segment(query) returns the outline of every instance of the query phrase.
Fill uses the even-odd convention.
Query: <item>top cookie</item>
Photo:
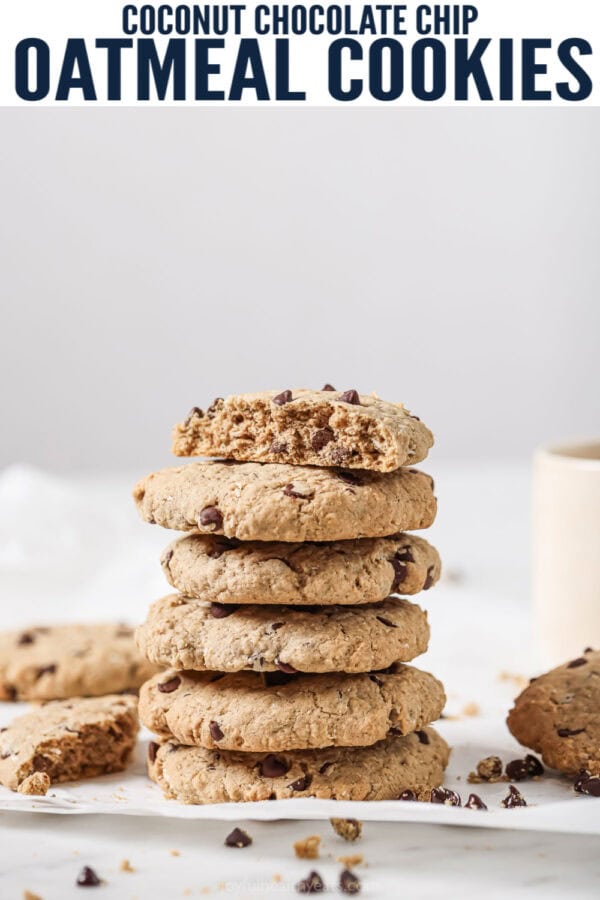
[[[432,432],[399,403],[388,403],[372,395],[359,395],[355,389],[339,392],[332,389],[317,391],[300,389],[243,394],[216,399],[205,412],[197,406],[193,408],[184,422],[174,427],[173,452],[178,456],[221,456],[243,461],[278,462],[297,465],[340,466],[386,472],[422,461],[433,444]]]
[[[556,668],[532,681],[516,700],[507,720],[508,728],[519,742],[539,753],[547,765],[567,774],[577,774],[581,768],[600,775],[600,651],[587,650],[582,656]]]
[[[416,470],[403,468],[387,473],[283,465],[274,463],[196,462],[176,468],[165,469],[149,475],[135,486],[133,496],[143,519],[174,530],[219,534],[246,541],[282,541],[287,542],[326,541],[385,536],[401,531],[425,528],[432,524],[436,511],[432,478]]]
[[[46,627],[33,627],[17,632],[0,632],[0,700],[50,700],[84,696],[96,696],[136,689],[156,671],[156,667],[147,662],[136,649],[133,628],[119,623],[100,623],[96,624],[69,624]]]

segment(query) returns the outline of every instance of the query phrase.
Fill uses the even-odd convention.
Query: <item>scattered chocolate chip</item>
[[[181,682],[181,678],[179,676],[175,676],[170,679],[162,683],[158,683],[158,688],[159,692],[164,693],[169,693],[173,692],[180,686]]]
[[[37,670],[36,676],[39,680],[39,678],[46,674],[52,674],[56,672],[57,666],[56,664],[48,664],[48,665],[41,667],[40,666]]]
[[[323,763],[319,769],[319,774],[325,774],[327,771],[333,764],[331,761],[327,761]]]
[[[341,892],[347,894],[351,895],[360,893],[361,887],[360,880],[354,873],[347,869],[344,869],[340,875],[339,884]]]
[[[25,645],[34,643],[35,637],[28,632],[23,632],[20,636],[18,640],[18,645]]]
[[[559,737],[564,738],[574,736],[585,732],[585,728],[576,729],[562,728],[557,729],[557,733]]]
[[[295,679],[292,674],[287,674],[281,671],[272,672],[260,672],[261,679],[265,687],[280,686],[287,684]]]
[[[344,482],[356,486],[362,486],[364,483],[363,479],[355,472],[350,471],[341,469],[336,471],[337,477]]]
[[[268,754],[261,762],[259,767],[261,775],[268,778],[274,778],[283,776],[289,771],[290,765],[283,759],[272,754]]]
[[[311,871],[307,877],[296,884],[296,891],[299,893],[309,894],[320,893],[325,890],[325,885],[320,875],[315,871]]]
[[[402,801],[417,801],[417,796],[415,792],[410,789],[406,789],[399,795],[398,799]]]
[[[273,403],[280,406],[284,405],[292,401],[292,391],[288,389],[275,396],[272,400]]]
[[[333,440],[334,436],[334,430],[328,426],[326,426],[315,431],[311,436],[311,443],[312,449],[317,453]]]
[[[323,386],[322,391],[334,391],[336,390],[331,384],[327,383]]]
[[[213,740],[218,742],[223,739],[224,735],[217,721],[211,720],[209,724],[209,728],[210,734]]]
[[[271,444],[269,448],[269,452],[273,454],[282,454],[287,452],[288,448],[287,442],[274,440]]]
[[[154,762],[160,745],[156,742],[150,740],[148,747],[148,758],[150,762]]]
[[[399,559],[397,553],[390,561],[394,571],[394,576],[390,590],[393,593],[397,591],[401,584],[405,581],[408,574],[408,570],[405,560]]]
[[[299,671],[293,666],[280,660],[277,656],[274,661],[275,664],[280,671],[289,674],[295,674]]]
[[[288,785],[289,789],[296,791],[305,791],[310,785],[312,780],[310,775],[306,774],[305,775],[297,779]]]
[[[512,785],[509,785],[509,793],[500,804],[505,808],[525,807],[527,804],[524,798],[517,788]]]
[[[487,806],[477,794],[471,793],[468,798],[467,802],[465,804],[465,808],[483,810],[487,810]]]
[[[243,830],[237,827],[231,831],[231,833],[225,838],[224,845],[230,847],[243,848],[252,844],[252,838]]]
[[[288,483],[282,492],[287,496],[300,499],[310,499],[313,495],[314,491],[307,486],[301,485],[295,486],[294,483]]]
[[[392,622],[388,619],[382,616],[376,616],[377,620],[379,621],[386,626],[392,628],[397,628],[398,626],[394,623]]]
[[[397,561],[405,563],[408,562],[414,562],[414,558],[410,547],[405,547],[400,549],[396,552],[394,557]]]
[[[101,884],[101,880],[93,869],[88,866],[84,866],[76,879],[76,886],[98,886]]]
[[[444,805],[460,807],[461,805],[461,800],[460,795],[456,792],[443,787],[431,789],[430,801],[431,803],[444,804]]]
[[[567,668],[574,668],[579,667],[588,663],[588,661],[584,657],[580,657],[571,661],[567,664]]]
[[[356,405],[360,405],[360,400],[358,392],[354,389],[351,389],[339,395],[338,400],[349,404]]]
[[[420,743],[427,746],[430,742],[429,735],[424,730],[420,730],[415,732],[418,738]]]
[[[211,602],[210,607],[210,613],[213,618],[222,619],[232,615],[238,608],[238,606],[234,604],[223,604],[216,602]]]
[[[527,754],[525,757],[525,762],[527,766],[530,777],[535,777],[540,776],[544,774],[544,767],[539,759],[531,754]]]
[[[204,413],[202,409],[196,406],[191,409],[186,418],[184,422],[184,427],[188,426],[193,418],[204,418]]]
[[[207,409],[206,415],[210,418],[213,418],[219,408],[223,405],[224,401],[223,397],[216,397],[212,402]]]
[[[221,536],[217,536],[213,538],[211,546],[207,553],[209,558],[215,559],[219,558],[222,554],[239,546],[239,541]]]
[[[529,776],[529,768],[527,762],[523,759],[515,759],[507,764],[505,770],[507,777],[512,781],[521,781],[526,780]]]
[[[423,590],[427,590],[431,588],[434,582],[433,574],[434,570],[434,566],[430,566],[427,571],[426,578],[423,585]]]
[[[576,792],[595,797],[600,797],[600,776],[591,774],[588,770],[582,769],[575,780],[574,785],[574,789]]]
[[[223,517],[221,511],[216,507],[212,506],[208,506],[201,511],[199,517],[199,524],[202,526],[206,526],[213,525],[217,528],[221,528],[223,524]]]

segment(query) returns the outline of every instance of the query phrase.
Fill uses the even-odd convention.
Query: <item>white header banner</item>
[[[357,2],[309,4],[259,4],[124,3],[119,0],[3,0],[0,10],[0,106],[262,106],[274,104],[285,106],[563,106],[600,105],[600,0],[488,0],[466,4],[366,4]]]

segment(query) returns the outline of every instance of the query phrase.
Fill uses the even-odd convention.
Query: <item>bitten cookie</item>
[[[392,729],[401,734],[408,734],[437,719],[442,711],[445,700],[443,686],[433,676],[412,667],[396,664],[385,673],[345,675],[331,674],[288,676],[288,683],[269,683],[269,677],[281,682],[281,678],[246,671],[228,675],[169,670],[154,677],[141,688],[139,710],[141,722],[151,730],[183,744],[223,749],[261,752],[300,748],[315,748],[335,746],[366,746],[385,738]]]
[[[85,696],[95,696],[136,689],[156,671],[156,667],[147,662],[138,651],[135,645],[133,629],[126,625],[104,624],[75,624],[28,628],[21,631],[0,633],[0,700],[46,700]]]
[[[49,702],[14,720],[9,727],[0,731],[0,783],[14,791],[35,773],[46,773],[52,783],[68,781],[120,771],[126,767],[134,745],[138,729],[137,712],[137,698],[113,695],[96,698]]]
[[[283,541],[287,542],[326,541],[385,536],[404,530],[412,530],[429,527],[435,518],[436,504],[431,477],[414,469],[402,469],[387,474],[273,464],[211,462],[198,462],[175,468],[165,469],[147,476],[136,485],[133,495],[142,519],[175,530],[218,534],[249,541]]]
[[[347,605],[379,602],[392,593],[411,595],[430,588],[440,577],[441,565],[438,553],[426,540],[411,534],[397,534],[390,537],[326,543],[240,542],[219,536],[189,534],[172,543],[162,555],[161,563],[169,584],[187,596],[215,602],[244,604]]]
[[[136,634],[139,649],[150,661],[163,668],[236,672],[240,670],[300,672],[367,672],[385,668],[397,661],[409,661],[427,650],[429,631],[426,613],[418,606],[400,598],[391,597],[379,604],[369,606],[304,608],[250,605],[237,607],[231,605],[209,604],[175,594],[157,601],[151,608],[146,622],[139,627]]]
[[[269,755],[208,750],[198,747],[183,746],[168,742],[161,745],[154,742],[149,745],[148,764],[150,777],[160,785],[166,796],[189,804],[236,802],[305,797],[345,800],[396,800],[404,790],[420,791],[441,785],[450,754],[448,746],[432,727],[419,732],[402,737],[392,736],[369,747],[329,748],[318,750],[299,750]]]
[[[238,395],[216,399],[205,412],[195,406],[184,422],[175,427],[173,435],[173,452],[178,456],[221,456],[245,461],[278,462],[297,465],[338,466],[388,472],[423,460],[433,443],[433,435],[425,425],[400,404],[386,402],[374,396],[359,395],[355,390],[341,391],[295,389]]]
[[[582,656],[556,668],[534,680],[519,696],[508,716],[507,723],[510,731],[521,744],[541,754],[544,761],[547,765],[567,774],[576,774],[582,768],[594,774],[600,774],[600,651],[587,650]]]

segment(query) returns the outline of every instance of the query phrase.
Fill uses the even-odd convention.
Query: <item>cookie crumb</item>
[[[470,702],[463,707],[462,711],[462,715],[468,717],[475,717],[481,715],[481,710],[478,704],[474,702]]]
[[[507,681],[513,683],[517,687],[521,689],[525,687],[529,683],[529,679],[525,678],[524,676],[506,671],[501,671],[498,676],[498,680],[503,681]]]
[[[501,759],[497,756],[490,756],[484,758],[477,763],[476,772],[471,772],[467,779],[469,783],[480,783],[485,782],[490,783],[494,783],[505,780],[503,776],[503,764]]]
[[[181,855],[179,850],[173,849],[169,851],[170,855],[174,857],[178,857]]]
[[[42,900],[41,896],[27,890],[23,890],[23,900]]]
[[[280,883],[282,881],[282,877],[280,873],[275,873],[272,877],[272,881],[276,883]]]
[[[132,867],[128,859],[123,859],[119,865],[119,870],[123,872],[127,872],[132,873],[136,871],[134,867]]]
[[[42,796],[46,795],[51,783],[50,778],[46,772],[34,772],[22,781],[17,787],[17,791],[22,794],[27,795]]]
[[[320,836],[316,835],[312,835],[302,840],[295,842],[293,846],[296,856],[301,859],[315,859],[319,857],[319,848],[321,840]]]
[[[358,865],[362,864],[363,860],[363,856],[360,854],[355,854],[353,855],[345,856],[341,856],[337,858],[338,862],[345,866],[345,868],[350,869]]]
[[[334,831],[345,840],[351,842],[356,840],[361,836],[362,830],[362,822],[356,819],[332,818],[331,817],[330,822]]]

